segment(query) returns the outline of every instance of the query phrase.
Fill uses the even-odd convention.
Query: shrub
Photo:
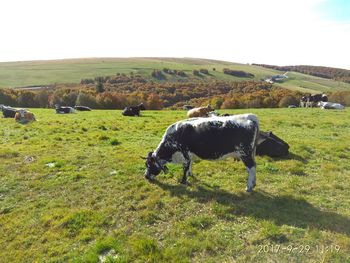
[[[209,73],[210,72],[206,69],[200,69],[200,71],[199,69],[200,73],[208,75]]]
[[[291,96],[286,96],[284,97],[279,101],[278,106],[281,108],[288,107],[290,105],[298,105],[298,101],[295,97]]]
[[[193,70],[193,75],[198,76],[200,76],[200,74],[198,70]]]
[[[227,68],[224,68],[223,71],[224,74],[226,74],[238,77],[243,77],[250,78],[254,77],[254,75],[248,72],[236,70],[232,70]]]
[[[163,71],[157,70],[153,70],[153,72],[151,74],[152,77],[158,79],[158,80],[162,80],[166,79],[166,76],[161,72]]]

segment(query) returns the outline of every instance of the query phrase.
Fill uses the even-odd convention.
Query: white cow
[[[341,110],[345,108],[342,104],[330,102],[324,102],[320,101],[322,102],[318,102],[318,106],[322,109],[341,109]]]

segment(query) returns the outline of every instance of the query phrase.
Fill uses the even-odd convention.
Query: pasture
[[[193,165],[194,177],[190,177],[188,186],[181,185],[182,167],[169,164],[170,173],[158,175],[156,183],[151,184],[143,178],[144,162],[140,157],[157,147],[167,126],[187,116],[185,111],[144,111],[141,117],[123,117],[118,110],[83,112],[67,115],[56,115],[53,109],[31,109],[39,121],[26,125],[17,124],[13,119],[0,119],[0,262],[97,262],[103,258],[111,262],[350,262],[350,110],[341,111],[312,109],[270,109],[224,110],[229,113],[253,112],[259,117],[261,130],[270,130],[290,144],[290,155],[282,160],[257,156],[257,185],[253,194],[244,192],[247,176],[244,165],[231,159],[216,162],[200,161]]]

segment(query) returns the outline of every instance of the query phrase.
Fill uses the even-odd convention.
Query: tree
[[[23,91],[25,92],[20,92],[22,93],[18,96],[17,101],[18,106],[23,107],[35,107],[38,105],[35,105],[35,94],[31,92],[27,92]]]
[[[163,108],[163,102],[160,98],[158,94],[151,93],[153,94],[150,94],[147,100],[147,109],[154,110],[158,110]]]
[[[79,92],[79,93],[76,100],[75,104],[78,105],[92,107],[92,108],[96,106],[96,102],[95,97],[92,96],[92,95],[81,92]]]
[[[101,80],[98,80],[98,81],[96,85],[96,92],[99,93],[103,93],[105,90],[104,86]]]

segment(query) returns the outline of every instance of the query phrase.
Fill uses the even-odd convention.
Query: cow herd
[[[169,126],[165,132],[157,148],[145,157],[146,163],[146,169],[144,175],[146,179],[152,180],[162,171],[166,173],[168,170],[166,163],[179,163],[183,165],[183,175],[181,183],[186,184],[188,176],[192,175],[192,168],[193,160],[197,158],[208,160],[219,160],[230,156],[241,160],[247,169],[248,175],[246,191],[251,192],[255,186],[256,182],[256,169],[255,154],[268,155],[272,157],[280,156],[284,156],[288,154],[289,145],[279,138],[270,132],[263,132],[259,130],[259,119],[253,114],[246,114],[234,115],[226,114],[220,115],[209,105],[205,107],[199,107],[195,108],[190,105],[186,105],[182,108],[186,110],[188,119],[179,121]],[[344,107],[337,103],[328,102],[328,97],[324,94],[318,94],[301,97],[300,101],[300,107],[313,107],[317,106],[326,109],[330,108],[335,109],[343,109]],[[36,120],[34,114],[24,109],[16,109],[8,106],[0,105],[0,110],[2,111],[5,118],[14,118],[17,122],[24,123]],[[90,107],[82,106],[71,107],[67,106],[55,105],[56,114],[64,114],[75,113],[76,110],[83,111],[91,111]],[[140,116],[140,111],[145,109],[144,103],[137,104],[139,105],[126,107],[122,112],[122,116]]]
[[[324,94],[309,94],[305,96],[301,97],[299,105],[301,107],[310,108],[315,107],[319,107],[322,109],[342,109],[346,108],[342,105],[338,103],[330,102],[328,102],[328,98],[326,94],[322,93]]]
[[[24,124],[36,120],[34,114],[31,112],[25,109],[17,109],[9,106],[1,105],[0,106],[0,111],[2,111],[4,119],[5,118],[12,118],[16,121]]]

